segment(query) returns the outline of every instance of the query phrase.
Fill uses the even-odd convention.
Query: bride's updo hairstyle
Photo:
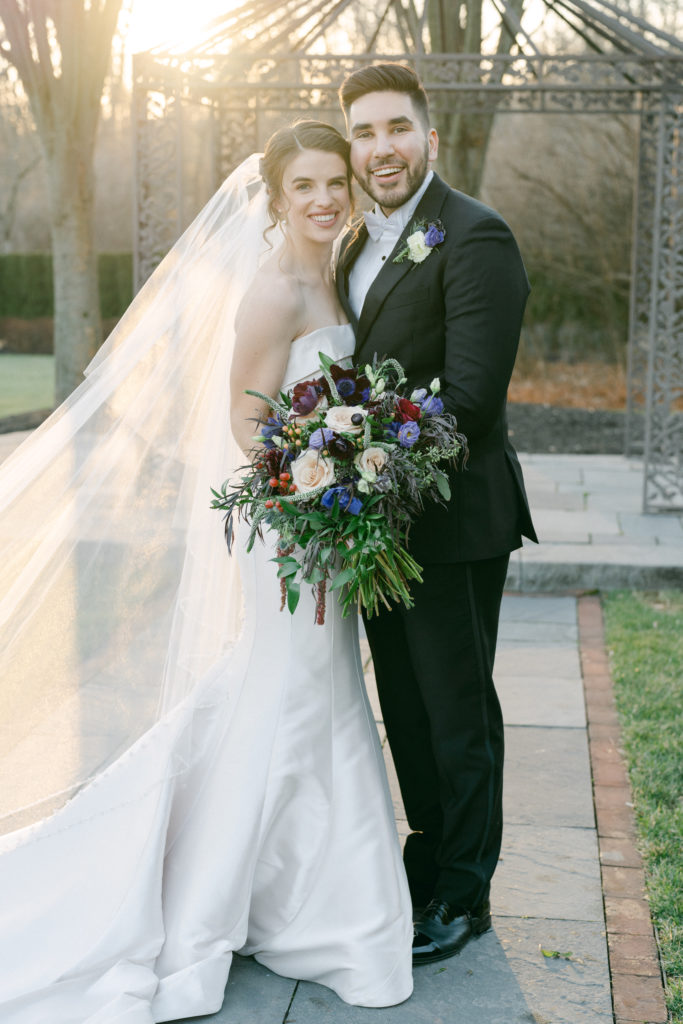
[[[352,193],[352,178],[349,143],[337,129],[326,123],[310,119],[300,121],[277,130],[267,141],[260,166],[261,174],[268,192],[268,213],[272,223],[266,230],[266,236],[283,217],[276,211],[276,205],[281,196],[282,182],[285,170],[291,160],[302,152],[309,150],[337,153],[344,161],[350,197]]]

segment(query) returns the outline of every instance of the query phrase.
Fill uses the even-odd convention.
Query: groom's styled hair
[[[349,108],[357,100],[368,93],[392,91],[406,94],[411,98],[413,106],[426,132],[430,129],[429,101],[425,89],[415,71],[406,65],[393,62],[371,65],[350,73],[343,81],[339,90],[339,97],[348,128],[349,124]]]

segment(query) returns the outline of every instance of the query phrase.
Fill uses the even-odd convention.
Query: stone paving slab
[[[506,824],[503,850],[492,884],[492,904],[497,914],[522,918],[528,916],[603,923],[603,904],[597,838],[594,829],[544,827]]]
[[[558,623],[577,627],[576,600],[572,597],[557,597],[559,596],[506,594],[503,598],[501,608],[500,621],[502,625],[509,622],[538,623]]]
[[[508,589],[525,592],[622,587],[675,587],[683,585],[683,515],[676,513],[642,514],[643,469],[641,460],[617,456],[551,455],[521,454],[520,459],[524,469],[532,511],[541,545],[527,544],[512,556],[507,582]]]
[[[469,944],[460,956],[414,971],[415,989],[412,997],[399,1007],[372,1009],[347,1006],[325,988],[307,983],[299,984],[285,1024],[369,1024],[376,1020],[383,1024],[599,1024],[612,1024],[611,999],[603,981],[607,965],[606,942],[599,925],[576,922],[541,920],[515,920],[496,918],[492,932]],[[541,954],[541,948],[570,955],[570,959],[550,959]]]
[[[637,568],[673,567],[682,569],[676,562],[679,554],[677,545],[660,542],[654,546],[648,542],[652,539],[646,536],[645,543],[635,543],[632,539],[624,540],[619,545],[606,542],[599,544],[593,543],[583,546],[561,542],[553,545],[551,551],[543,551],[541,546],[525,545],[520,554],[525,568],[538,564],[559,565],[572,561],[576,566],[584,563],[596,570],[608,571],[624,566],[624,571],[628,573]]]
[[[666,552],[658,556],[658,546],[644,544],[632,555],[627,552],[621,560],[614,547],[594,546],[586,560],[577,560],[577,553],[585,556],[586,552],[578,543],[573,550],[566,543],[554,551],[552,558],[547,559],[532,555],[533,561],[526,561],[521,557],[512,564],[505,584],[508,589],[540,592],[572,590],[590,591],[594,590],[630,588],[639,589],[674,589],[683,587],[683,565],[673,564],[671,555]],[[652,558],[648,557],[647,547],[652,553]]]
[[[581,728],[544,728],[507,726],[505,733],[505,747],[504,820],[506,825],[521,824],[528,825],[583,828],[594,828],[595,819],[591,790],[591,771],[585,733]]]
[[[582,684],[580,680],[557,679],[544,676],[507,676],[502,678],[496,674],[497,689],[506,725],[526,725],[568,728],[583,728],[586,723],[586,718]]]
[[[515,621],[501,620],[499,627],[497,648],[499,652],[504,648],[513,648],[517,645],[522,644],[529,645],[537,639],[540,622],[528,621]],[[568,624],[543,622],[543,638],[545,644],[559,644],[576,643],[577,635],[577,626]]]
[[[569,642],[565,644],[546,642],[543,627],[539,625],[539,630],[543,632],[543,637],[538,639],[536,643],[530,642],[505,645],[498,649],[495,660],[494,675],[496,679],[509,676],[520,676],[575,680],[580,679],[580,665],[578,653],[575,646]]]
[[[231,967],[222,1008],[217,1014],[182,1019],[175,1024],[254,1024],[281,1024],[285,1019],[297,985],[296,981],[281,977],[270,971],[250,957],[246,958],[235,955]]]
[[[399,1006],[379,1009],[346,1006],[332,993],[320,986],[305,983],[299,984],[286,1024],[372,1024],[376,1021],[380,1024],[533,1024],[535,1018],[511,968],[503,945],[498,936],[499,928],[504,935],[508,925],[495,921],[493,930],[467,946],[459,956],[440,963],[424,966],[414,972],[414,992],[410,999]]]
[[[530,1020],[538,1024],[609,1024],[613,1022],[606,943],[603,924],[558,920],[512,920],[495,922],[507,960],[533,1011]],[[543,957],[542,950],[572,955],[571,959]],[[488,1024],[488,1018],[484,1015],[469,1022],[465,1017],[461,1024]],[[456,1019],[448,1024],[458,1024]]]
[[[547,533],[551,532],[561,537],[573,532],[581,532],[587,535],[598,532],[604,534],[613,534],[617,535],[622,532],[616,516],[598,511],[555,509],[550,509],[540,506],[534,510],[534,521],[538,535],[542,540]]]

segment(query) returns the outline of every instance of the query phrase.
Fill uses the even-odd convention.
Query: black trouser
[[[423,583],[411,588],[415,606],[409,611],[400,606],[366,620],[383,717],[412,834],[407,838],[404,859],[414,903],[421,906],[436,893],[453,905],[470,909],[488,897],[489,884],[499,857],[502,834],[502,783],[504,744],[502,715],[492,678],[500,605],[510,555],[467,563],[425,565]]]

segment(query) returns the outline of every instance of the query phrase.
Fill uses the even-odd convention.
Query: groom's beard
[[[378,184],[369,170],[362,176],[356,175],[363,190],[385,210],[393,210],[405,204],[419,189],[423,183],[429,168],[429,156],[428,144],[425,144],[425,148],[421,158],[411,166],[401,161],[406,169],[405,181],[394,190],[383,189]],[[384,166],[389,166],[398,162],[394,160],[386,161]]]

